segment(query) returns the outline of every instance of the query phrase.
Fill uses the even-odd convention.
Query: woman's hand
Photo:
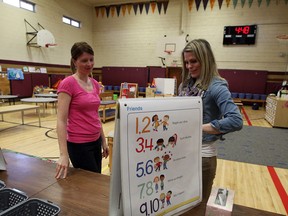
[[[205,124],[203,124],[202,127],[202,131],[208,134],[220,134],[220,132],[209,123]]]
[[[69,165],[69,156],[67,155],[62,155],[58,160],[56,168],[56,173],[55,178],[58,179],[62,177],[62,178],[66,178]]]
[[[103,148],[102,153],[102,157],[107,158],[109,155],[109,149],[107,143],[106,145],[106,140],[102,141],[102,150]]]

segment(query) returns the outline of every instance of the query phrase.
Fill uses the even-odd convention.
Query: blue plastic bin
[[[267,96],[268,95],[263,94],[262,93],[260,97],[262,101],[263,100],[266,100]]]
[[[252,99],[252,94],[250,93],[246,93],[245,96],[246,99]]]
[[[258,100],[259,100],[261,95],[259,94],[253,94],[253,99]]]
[[[239,98],[244,99],[245,97],[245,93],[239,93],[238,96]]]
[[[232,98],[238,98],[238,93],[232,92],[231,94]]]

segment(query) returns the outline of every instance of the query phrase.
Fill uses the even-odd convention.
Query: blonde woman
[[[243,123],[242,117],[238,108],[233,101],[226,80],[221,77],[218,72],[216,62],[210,45],[205,39],[195,39],[188,43],[185,47],[182,53],[183,64],[182,81],[179,87],[179,96],[201,96],[203,104],[203,122],[202,129],[203,133],[202,142],[202,167],[203,201],[208,201],[215,176],[217,163],[215,141],[220,138],[224,134],[242,129]]]

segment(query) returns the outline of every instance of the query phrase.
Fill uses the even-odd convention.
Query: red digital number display
[[[249,34],[250,30],[250,26],[238,26],[240,27],[235,27],[235,32],[238,34]]]

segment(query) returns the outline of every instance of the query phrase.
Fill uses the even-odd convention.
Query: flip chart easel
[[[202,201],[202,166],[201,151],[202,129],[202,101],[200,97],[175,97],[171,98],[118,99],[118,118],[116,119],[113,149],[113,167],[111,177],[111,181],[109,211],[109,216],[160,215],[176,215],[185,212]]]

